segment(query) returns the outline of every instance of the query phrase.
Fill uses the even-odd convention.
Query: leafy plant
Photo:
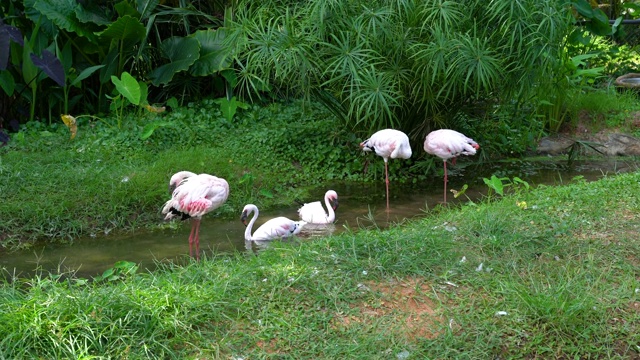
[[[95,277],[93,281],[100,282],[104,281],[108,282],[112,282],[125,279],[132,276],[136,273],[138,269],[138,265],[136,263],[128,261],[117,261],[113,267],[106,270],[100,275]]]
[[[121,79],[120,79],[115,76],[110,77],[118,93],[119,94],[112,98],[112,110],[116,110],[118,129],[122,128],[122,120],[124,107],[129,103],[138,106],[147,104],[147,86],[143,82],[139,82],[127,72],[123,72]]]
[[[248,109],[249,105],[241,101],[238,101],[235,96],[232,96],[231,99],[227,99],[226,97],[217,99],[216,98],[215,103],[219,104],[223,116],[227,121],[227,122],[231,123],[236,112],[238,108],[244,109]]]
[[[513,179],[510,179],[507,177],[498,178],[496,175],[492,175],[490,179],[486,178],[483,178],[483,182],[488,186],[490,190],[501,196],[505,196],[505,190],[507,187],[511,187],[517,190],[523,189],[528,191],[529,187],[529,183],[523,180],[518,177],[513,177]],[[491,194],[489,192],[489,197]]]

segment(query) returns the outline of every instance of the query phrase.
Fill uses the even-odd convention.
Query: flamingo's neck
[[[325,205],[327,208],[328,215],[327,218],[328,222],[331,223],[335,220],[335,213],[332,206],[331,205],[328,197],[326,195],[325,198]]]
[[[255,207],[251,209],[252,217],[250,221],[245,230],[245,232],[244,236],[245,240],[251,241],[252,239],[252,234],[251,236],[253,226],[258,217],[259,213],[257,207]]]

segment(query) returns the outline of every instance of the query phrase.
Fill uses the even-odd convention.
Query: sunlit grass
[[[469,203],[456,208],[442,209],[424,219],[381,230],[373,228],[318,239],[284,243],[276,242],[256,255],[245,253],[211,257],[182,266],[164,263],[153,273],[141,272],[122,280],[93,283],[71,277],[42,276],[3,284],[0,293],[0,358],[79,358],[83,357],[142,358],[468,358],[632,358],[638,356],[640,287],[638,283],[640,203],[636,194],[640,188],[640,173],[612,176],[590,183],[579,180],[568,185],[519,192],[491,202]]]

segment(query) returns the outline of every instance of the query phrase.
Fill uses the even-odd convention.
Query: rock
[[[597,149],[604,155],[609,156],[640,156],[640,140],[632,136],[619,133],[612,133],[605,136],[598,136],[597,139],[578,139]],[[545,137],[540,140],[536,151],[540,154],[556,155],[567,154],[573,144],[579,140],[566,137],[558,136]],[[591,154],[597,154],[597,152],[587,147],[584,148]]]
[[[555,155],[564,154],[568,153],[568,149],[575,141],[569,138],[565,137],[557,136],[551,137],[545,137],[540,140],[537,147],[537,152],[541,154]]]
[[[640,155],[640,140],[632,136],[624,134],[617,133],[613,133],[608,135],[608,141],[604,144],[605,154],[612,156],[618,155],[627,156],[636,156]]]

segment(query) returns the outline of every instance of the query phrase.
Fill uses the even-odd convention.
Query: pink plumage
[[[170,188],[174,187],[171,199],[165,203],[162,212],[165,216],[165,220],[169,220],[175,217],[180,216],[182,220],[193,218],[191,233],[189,238],[190,250],[190,255],[193,256],[194,246],[196,259],[199,259],[199,229],[202,216],[222,206],[226,201],[229,195],[229,186],[226,180],[218,177],[207,174],[201,174],[197,175],[189,172],[180,172],[173,175],[170,181]]]
[[[424,143],[424,150],[428,153],[437,156],[443,160],[444,164],[444,202],[446,205],[446,198],[447,174],[446,161],[451,158],[454,165],[456,157],[462,155],[475,155],[479,145],[472,139],[459,132],[448,129],[442,129],[431,132],[427,136]]]
[[[392,129],[384,129],[375,133],[368,139],[359,144],[363,151],[373,151],[377,155],[382,157],[385,163],[385,179],[386,189],[387,211],[389,211],[389,189],[388,166],[388,159],[391,158],[393,159],[398,158],[407,159],[411,157],[412,153],[409,140],[406,134],[398,130]]]

